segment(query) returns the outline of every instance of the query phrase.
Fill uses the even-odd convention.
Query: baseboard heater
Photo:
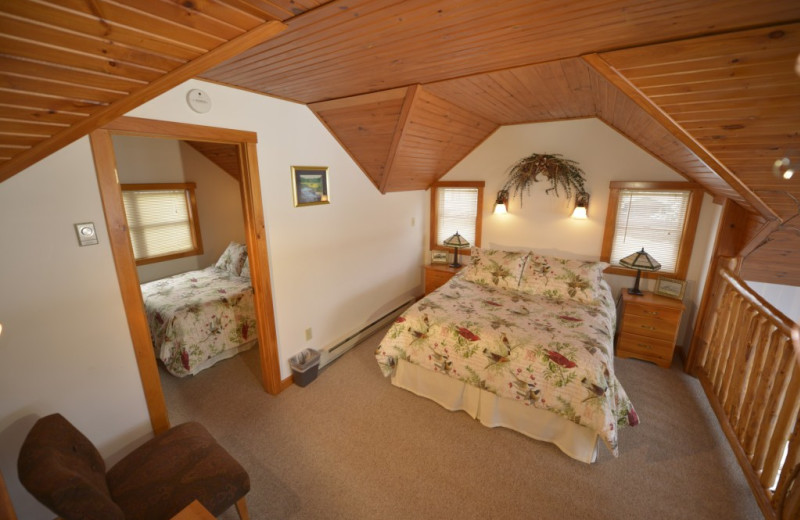
[[[332,362],[359,343],[365,338],[371,335],[377,330],[391,322],[417,300],[415,298],[411,298],[396,308],[334,345],[323,349],[321,353],[319,366],[321,368]]]

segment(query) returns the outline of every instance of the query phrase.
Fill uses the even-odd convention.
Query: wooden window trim
[[[430,228],[429,247],[431,251],[437,250],[450,251],[453,249],[445,246],[438,245],[436,242],[437,222],[437,210],[436,206],[437,192],[438,188],[478,188],[477,212],[475,228],[476,243],[471,245],[477,247],[481,247],[482,224],[483,204],[483,194],[485,185],[485,181],[442,181],[431,184],[430,189],[431,193],[430,204]],[[459,250],[459,255],[470,255],[471,253],[469,248],[463,250]]]
[[[139,266],[193,256],[202,255],[204,251],[202,241],[195,193],[196,183],[192,182],[188,183],[150,183],[128,184],[120,184],[121,191],[150,191],[183,190],[188,192],[188,214],[192,236],[192,242],[193,246],[191,250],[175,253],[139,259],[135,260],[135,264]]]
[[[601,255],[601,261],[610,262],[620,191],[624,189],[635,190],[690,190],[690,198],[682,232],[682,236],[677,259],[675,272],[666,272],[662,271],[652,272],[641,271],[641,277],[654,279],[660,276],[671,276],[685,281],[687,275],[695,238],[703,197],[705,191],[702,186],[696,183],[678,181],[650,182],[628,181],[611,181],[610,186],[609,197]],[[637,271],[619,266],[610,266],[604,272],[608,274],[613,274],[627,276],[635,276]]]

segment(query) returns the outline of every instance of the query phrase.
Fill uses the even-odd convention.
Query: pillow
[[[601,283],[603,270],[611,264],[601,262],[567,259],[537,254],[531,252],[524,267],[519,286],[519,290],[534,294],[573,299],[585,303],[594,303],[602,292]]]
[[[247,278],[250,278],[250,276],[249,255],[245,260],[241,270],[240,276]]]
[[[465,280],[501,288],[512,289],[516,290],[529,252],[509,251],[490,249],[482,249],[474,247],[471,250],[471,256],[468,266],[463,269],[461,277]]]
[[[218,269],[229,272],[238,276],[240,275],[244,263],[247,257],[247,250],[245,245],[235,242],[231,242],[218,260],[215,266]]]

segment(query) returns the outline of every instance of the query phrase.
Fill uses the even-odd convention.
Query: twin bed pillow
[[[501,288],[520,290],[528,293],[572,299],[584,303],[594,302],[601,294],[602,273],[609,263],[567,259],[537,254],[532,251],[509,251],[475,248],[471,250],[470,264],[462,271],[461,278],[468,281]]]
[[[215,265],[216,268],[225,271],[227,271],[237,276],[242,276],[243,267],[247,260],[247,250],[244,244],[233,242],[230,243],[220,257]],[[249,274],[249,263],[247,273]]]

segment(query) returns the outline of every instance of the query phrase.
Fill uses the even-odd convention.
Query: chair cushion
[[[21,483],[36,499],[66,520],[124,520],[123,512],[111,499],[105,478],[105,464],[96,448],[88,439],[59,413],[40,418],[34,425],[23,443],[18,460],[18,472]]]
[[[106,475],[111,496],[125,513],[126,520],[152,520],[169,519],[196,499],[215,516],[220,515],[248,492],[250,488],[249,476],[240,464],[223,448],[219,445],[203,426],[195,422],[190,422],[175,427],[155,437],[129,454],[110,469]]]

